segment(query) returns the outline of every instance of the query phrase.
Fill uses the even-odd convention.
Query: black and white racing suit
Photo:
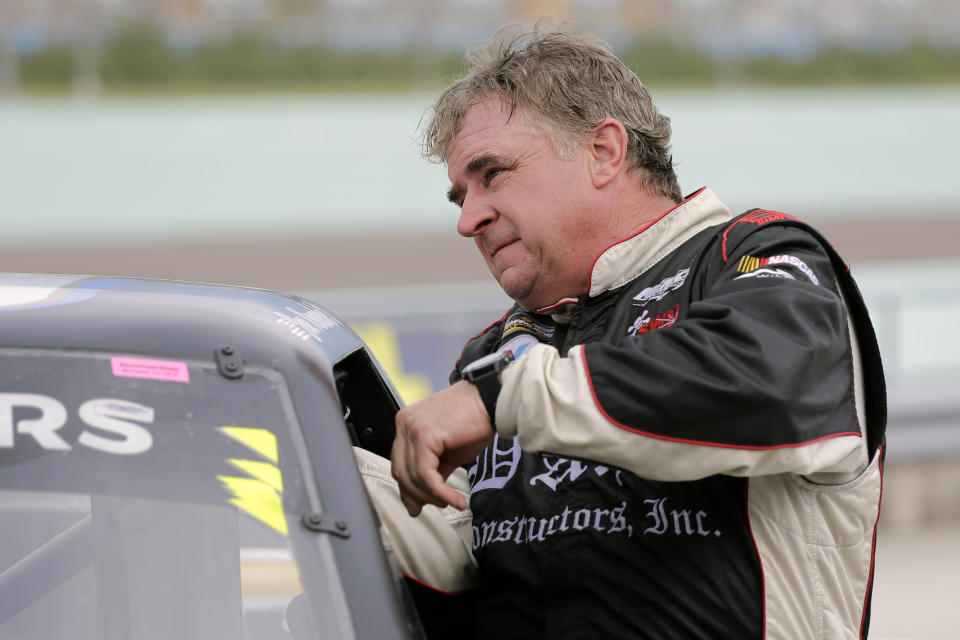
[[[471,549],[478,567],[480,638],[857,638],[867,636],[886,406],[883,379],[874,333],[854,282],[836,252],[812,228],[784,213],[756,209],[734,218],[709,189],[701,189],[637,234],[604,250],[593,267],[589,294],[532,313],[516,307],[467,344],[450,380],[456,380],[463,365],[501,348],[521,355],[504,371],[496,411],[494,442],[469,469]],[[407,567],[414,577],[423,565]]]

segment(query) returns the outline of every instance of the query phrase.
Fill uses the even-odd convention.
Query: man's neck
[[[620,190],[612,200],[609,212],[613,223],[609,240],[611,244],[632,236],[644,229],[678,204],[669,198],[651,193],[635,182],[626,188]]]

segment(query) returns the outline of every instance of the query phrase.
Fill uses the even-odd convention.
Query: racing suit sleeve
[[[502,436],[517,436],[523,449],[605,462],[654,480],[683,481],[719,474],[742,476],[789,473],[846,481],[867,465],[867,455],[855,381],[855,351],[844,306],[828,256],[815,238],[799,228],[763,228],[749,235],[722,261],[716,250],[706,253],[694,285],[700,292],[689,305],[687,313],[668,328],[610,342],[574,346],[563,358],[554,347],[539,344],[503,371],[495,426]],[[790,256],[767,273],[743,273],[743,257]]]
[[[382,543],[389,558],[398,565],[406,576],[435,590],[451,594],[467,591],[478,585],[477,563],[472,553],[472,515],[469,509],[461,511],[453,507],[439,509],[431,505],[426,505],[418,518],[411,518],[400,500],[398,486],[390,471],[390,460],[354,446],[354,454],[364,483],[381,523],[380,531]],[[470,493],[465,469],[457,469],[446,482],[465,495]]]

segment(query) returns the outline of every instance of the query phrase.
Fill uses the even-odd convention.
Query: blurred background
[[[465,340],[501,315],[510,303],[490,278],[471,242],[456,235],[457,209],[445,201],[446,169],[420,159],[417,132],[431,99],[458,73],[464,48],[508,22],[531,23],[546,14],[602,35],[649,86],[659,107],[674,120],[674,159],[685,193],[707,184],[736,212],[759,206],[801,216],[825,233],[850,263],[874,316],[889,381],[890,427],[872,628],[874,638],[955,638],[960,624],[955,577],[960,571],[960,288],[960,183],[956,158],[960,143],[960,4],[952,0],[239,0],[0,0],[0,270],[157,277],[255,286],[308,296],[345,318],[370,343],[409,403],[441,387]]]

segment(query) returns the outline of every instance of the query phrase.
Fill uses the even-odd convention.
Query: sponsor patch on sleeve
[[[820,286],[819,280],[813,271],[800,259],[795,256],[787,254],[782,254],[762,258],[748,255],[744,255],[737,264],[737,271],[743,274],[735,279],[750,277],[776,277],[790,279],[795,279],[791,273],[779,267],[792,267],[799,271],[816,286]]]
[[[521,311],[517,311],[510,315],[505,322],[502,335],[502,339],[505,341],[512,336],[519,334],[525,334],[532,335],[538,342],[551,343],[556,328],[539,321],[532,315]]]

